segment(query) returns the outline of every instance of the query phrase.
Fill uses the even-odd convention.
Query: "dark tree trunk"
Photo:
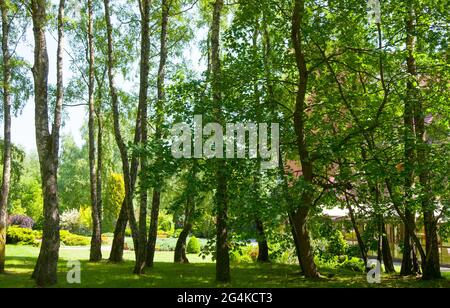
[[[57,80],[57,93],[52,132],[49,131],[48,94],[48,58],[45,34],[46,16],[46,0],[32,0],[31,5],[35,46],[35,60],[33,71],[35,90],[35,116],[36,138],[40,164],[44,206],[44,212],[43,235],[40,253],[32,276],[38,286],[49,286],[57,283],[57,264],[59,256],[60,239],[59,230],[59,215],[57,189],[57,180],[59,136],[63,98],[63,42],[64,20],[64,9],[65,1],[61,0],[59,5],[58,22]]]
[[[219,282],[228,282],[231,280],[230,271],[229,248],[227,223],[228,215],[228,195],[227,172],[227,165],[224,159],[217,159],[216,164],[216,172],[217,190],[215,198],[216,202],[217,216],[216,260],[216,280]],[[224,1],[222,0],[216,0],[214,4],[211,31],[211,66],[212,78],[213,106],[217,123],[222,123],[222,110],[221,106],[222,102],[221,75],[220,50],[220,27],[221,17]]]
[[[101,244],[101,218],[99,214],[97,188],[96,156],[95,135],[95,100],[94,96],[95,86],[94,50],[93,33],[93,7],[92,0],[88,0],[88,51],[89,73],[89,84],[88,88],[89,96],[89,120],[88,124],[89,132],[89,158],[90,180],[90,191],[92,211],[92,218],[93,226],[91,242],[90,257],[90,262],[97,262],[102,259]]]
[[[390,243],[389,243],[386,231],[386,227],[384,222],[383,220],[381,224],[382,238],[382,253],[384,266],[387,273],[395,273],[395,269],[393,261],[393,259],[390,247]]]
[[[296,252],[297,257],[301,271],[299,272],[303,273],[301,258],[300,251],[300,246],[297,232],[295,228],[295,223],[293,218],[295,214],[293,213],[289,213],[289,219],[290,229],[292,234]]]
[[[118,219],[116,223],[112,247],[111,249],[109,261],[114,263],[118,263],[123,261],[123,255],[125,238],[125,234],[126,228],[128,221],[127,216],[126,205],[122,204]]]
[[[255,224],[258,235],[258,246],[259,250],[257,261],[261,263],[266,263],[270,262],[269,253],[269,249],[264,229],[264,225],[260,219],[256,219],[256,220]]]
[[[186,246],[187,238],[192,229],[192,224],[188,223],[184,225],[182,232],[181,232],[177,241],[175,250],[174,259],[174,263],[179,263],[186,264],[190,263],[186,255]]]
[[[148,92],[149,84],[148,80],[150,67],[149,61],[150,45],[149,22],[150,24],[150,12],[151,0],[144,0],[139,1],[141,14],[141,45],[140,80],[139,109],[140,108],[142,136],[141,141],[144,146],[148,140],[147,124]],[[141,168],[140,183],[141,187],[140,192],[140,203],[139,226],[139,243],[134,273],[139,275],[145,273],[147,250],[147,213],[148,197],[146,179],[146,175],[145,175],[147,163],[145,154],[140,157],[141,163]]]
[[[406,276],[413,275],[417,274],[416,268],[414,262],[414,248],[411,237],[410,233],[406,231],[406,227],[405,229],[403,241],[403,253],[401,269],[400,274],[402,276]],[[412,216],[411,211],[406,209],[405,214],[406,219],[410,221],[411,224],[415,224],[414,220],[414,216]]]
[[[174,263],[183,263],[187,264],[189,261],[186,255],[186,244],[187,238],[192,229],[191,217],[194,211],[194,202],[192,197],[190,195],[186,203],[185,218],[184,222],[183,229],[178,238],[176,245],[174,257]]]
[[[414,181],[415,142],[414,111],[414,100],[416,96],[414,85],[412,79],[407,79],[407,93],[405,101],[404,114],[404,121],[405,131],[404,135],[405,149],[405,162],[404,166],[405,182],[405,218],[411,223],[415,223],[415,212],[411,207],[412,192],[411,192]],[[406,27],[407,33],[406,46],[408,54],[407,59],[407,72],[412,76],[416,76],[416,63],[414,53],[416,42],[414,31],[414,15],[412,6],[408,4],[408,17],[406,20]],[[415,274],[413,260],[413,249],[410,232],[405,231],[403,242],[403,252],[402,265],[400,275],[406,276]]]
[[[368,262],[367,250],[364,242],[361,235],[356,219],[354,211],[350,202],[348,199],[349,197],[350,196],[346,195],[346,205],[349,212],[349,215],[351,220],[352,226],[355,232],[358,244],[361,254],[361,256],[364,262],[366,268],[367,268]]]
[[[4,130],[3,163],[2,183],[0,201],[0,274],[4,272],[5,268],[6,254],[6,239],[7,217],[7,207],[10,188],[11,168],[11,154],[12,150],[11,137],[11,95],[10,91],[11,81],[11,71],[9,45],[9,26],[8,7],[3,0],[0,5],[1,6],[2,22],[2,44],[3,66],[3,108]]]
[[[167,45],[168,37],[168,30],[170,3],[166,0],[162,0],[161,9],[162,10],[161,17],[160,53],[160,59],[157,80],[157,94],[156,119],[156,125],[155,140],[160,141],[162,137],[162,127],[164,120],[165,83],[166,61],[167,63],[168,49]],[[157,177],[157,183],[153,190],[152,204],[150,228],[149,232],[147,248],[147,267],[153,267],[154,257],[156,245],[158,226],[158,219],[161,200],[161,194],[162,180],[158,174]]]
[[[313,180],[313,167],[312,163],[306,142],[305,129],[305,122],[306,98],[308,79],[308,75],[307,66],[302,43],[302,35],[301,30],[305,9],[305,4],[304,0],[294,0],[294,6],[292,18],[292,43],[294,47],[296,64],[299,75],[298,86],[294,116],[296,139],[304,180],[308,183],[312,184]],[[319,277],[319,273],[315,264],[308,230],[306,224],[309,212],[313,205],[313,193],[309,190],[305,190],[302,194],[301,199],[301,203],[295,214],[294,221],[300,248],[301,263],[304,273],[307,278],[315,278]]]
[[[112,105],[114,128],[114,134],[120,153],[124,178],[125,188],[125,199],[124,204],[128,220],[132,233],[136,257],[137,259],[137,254],[139,241],[138,240],[139,235],[136,219],[134,213],[133,200],[134,184],[133,186],[132,171],[133,167],[128,158],[128,150],[120,129],[119,98],[115,84],[114,71],[114,65],[115,63],[113,47],[113,29],[111,20],[109,0],[104,0],[105,19],[107,31],[108,59],[108,73],[110,93]],[[139,132],[139,141],[141,135]],[[138,113],[138,117],[140,117],[140,113]]]
[[[158,220],[160,205],[161,196],[159,191],[154,191],[153,194],[151,214],[151,218],[150,222],[149,233],[147,248],[147,258],[146,267],[153,267],[154,263],[154,258],[156,246],[158,226]]]

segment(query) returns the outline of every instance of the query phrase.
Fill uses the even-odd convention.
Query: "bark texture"
[[[162,127],[164,119],[165,84],[167,58],[168,54],[168,45],[167,47],[170,4],[169,0],[162,0],[161,28],[160,43],[160,57],[157,80],[157,94],[156,117],[156,125],[155,140],[160,141],[162,137]],[[153,188],[152,205],[147,250],[147,267],[153,267],[156,244],[158,227],[158,219],[161,201],[161,196],[162,180],[158,174],[156,180],[156,184]]]
[[[9,45],[9,33],[10,29],[9,24],[8,8],[5,2],[3,0],[0,5],[2,20],[2,45],[3,67],[3,117],[4,121],[3,160],[3,166],[2,181],[0,201],[0,274],[4,273],[6,257],[6,240],[7,218],[7,208],[10,188],[11,170],[11,157],[12,153],[11,134],[11,95],[10,91],[11,81],[11,71]]]
[[[294,118],[295,133],[297,137],[296,141],[304,179],[307,183],[313,184],[313,165],[306,142],[305,133],[305,121],[306,99],[308,79],[309,76],[303,47],[301,30],[305,9],[305,4],[304,0],[294,0],[294,6],[292,18],[292,42],[294,46],[296,63],[299,76]],[[307,278],[316,278],[320,276],[315,263],[311,245],[309,233],[307,229],[307,220],[310,211],[313,205],[313,193],[308,189],[303,192],[300,198],[300,203],[293,218],[295,229],[297,236],[302,268],[304,273]]]
[[[49,129],[48,96],[48,72],[49,68],[47,48],[45,34],[46,22],[46,0],[34,0],[30,2],[33,22],[33,29],[35,45],[33,74],[35,89],[35,117],[36,137],[40,166],[44,204],[44,212],[43,235],[40,253],[32,276],[38,286],[49,286],[57,283],[57,264],[59,256],[60,239],[59,230],[59,215],[57,189],[57,180],[59,137],[61,122],[61,115],[63,99],[63,51],[64,13],[65,1],[61,0],[59,4],[58,21],[57,79],[57,93],[53,124],[51,133]]]

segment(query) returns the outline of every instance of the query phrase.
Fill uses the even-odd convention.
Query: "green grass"
[[[217,285],[214,280],[215,276],[215,265],[209,260],[204,260],[194,255],[189,256],[191,264],[180,265],[171,263],[173,258],[173,253],[167,252],[157,252],[155,267],[142,276],[132,275],[134,252],[126,252],[124,256],[126,261],[120,264],[111,264],[106,261],[99,263],[88,263],[89,251],[85,249],[72,249],[62,248],[60,254],[58,281],[57,287],[94,288],[100,287],[129,288],[151,288],[156,287],[179,288],[244,287],[266,288],[301,287],[333,287],[338,288],[349,287],[450,287],[450,275],[445,273],[445,279],[429,282],[411,278],[402,278],[384,275],[380,285],[369,285],[364,274],[345,271],[336,272],[329,269],[322,269],[321,273],[327,278],[308,280],[299,275],[297,266],[289,265],[265,264],[245,264],[232,266],[232,282],[227,285]],[[39,250],[33,247],[25,246],[7,246],[7,273],[0,276],[0,288],[18,287],[23,288],[31,288],[36,285],[30,278]],[[70,285],[66,282],[67,264],[68,260],[81,260],[81,285]]]

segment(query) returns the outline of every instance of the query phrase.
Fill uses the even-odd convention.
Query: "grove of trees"
[[[210,220],[215,231],[202,253],[211,254],[216,263],[216,281],[229,282],[232,278],[230,255],[247,241],[256,239],[259,262],[273,262],[277,252],[292,248],[301,273],[308,279],[321,277],[315,239],[324,227],[316,224],[324,209],[345,208],[357,242],[358,256],[367,267],[369,255],[374,252],[388,273],[396,272],[386,229],[391,220],[404,229],[401,247],[402,256],[400,276],[421,275],[424,280],[441,279],[440,245],[448,236],[450,212],[450,27],[449,0],[343,0],[335,1],[313,0],[82,0],[0,0],[2,21],[1,96],[3,104],[2,175],[0,202],[0,274],[5,271],[7,226],[9,214],[31,215],[43,232],[40,252],[32,277],[38,286],[56,285],[60,243],[61,213],[79,205],[89,218],[90,263],[108,259],[112,264],[123,261],[127,235],[132,237],[136,263],[132,273],[140,275],[153,270],[161,214],[172,212],[180,231],[174,255],[174,263],[190,263],[186,255],[187,240],[192,231]],[[194,118],[201,114],[205,123],[280,123],[279,161],[276,169],[261,171],[262,159],[224,159],[222,154],[206,160],[199,152],[191,159],[175,159],[171,152],[171,128],[178,123],[186,123],[195,131]],[[12,143],[11,123],[26,104],[33,104],[37,156],[29,155]],[[84,146],[77,146],[72,137],[60,134],[66,118],[75,105],[87,108],[82,133]],[[114,233],[110,256],[102,256],[102,233]],[[56,84],[49,83],[50,59],[56,58]],[[20,45],[34,55],[33,64],[25,61]],[[48,40],[56,41],[56,51],[49,48]],[[339,236],[327,240],[339,243]]]

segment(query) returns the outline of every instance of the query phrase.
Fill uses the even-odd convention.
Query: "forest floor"
[[[205,260],[195,255],[188,255],[191,264],[180,265],[171,263],[173,258],[173,252],[158,252],[155,257],[156,261],[154,268],[147,271],[147,274],[140,277],[132,274],[134,252],[125,252],[124,258],[125,262],[118,264],[112,264],[105,261],[98,263],[88,263],[89,251],[85,249],[67,249],[62,246],[60,254],[58,285],[55,287],[92,288],[153,288],[157,287],[166,288],[204,288],[219,287],[250,288],[297,288],[308,287],[331,288],[374,287],[439,287],[450,288],[450,273],[444,273],[444,279],[437,281],[424,281],[414,278],[400,278],[395,275],[389,276],[383,275],[381,284],[368,284],[365,274],[352,272],[343,270],[337,271],[326,269],[320,269],[324,278],[309,280],[299,276],[298,267],[294,265],[266,264],[241,264],[232,266],[232,282],[227,285],[217,285],[214,280],[215,276],[215,265],[209,260]],[[38,248],[23,246],[7,246],[7,273],[0,276],[0,288],[34,288],[34,283],[30,278],[39,250]],[[66,278],[68,270],[67,261],[79,260],[81,264],[81,284],[68,285]]]

